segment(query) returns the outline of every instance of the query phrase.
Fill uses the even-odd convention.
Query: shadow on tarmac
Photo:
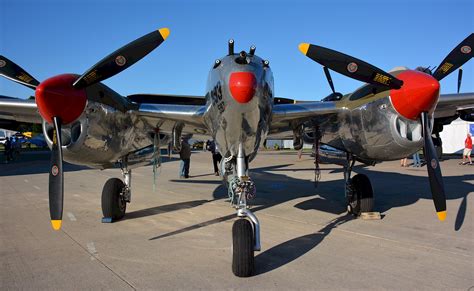
[[[211,202],[208,200],[197,200],[193,201],[189,201],[160,206],[143,209],[131,212],[127,212],[125,216],[122,220],[116,221],[118,222],[128,220],[145,217],[150,216],[176,211],[183,209],[187,209],[199,206],[207,202]]]
[[[353,219],[353,215],[346,214],[331,221],[325,226],[316,232],[295,238],[273,247],[259,254],[255,257],[256,275],[260,275],[276,269],[297,259],[305,254],[320,244],[331,232],[335,228],[344,223]]]
[[[281,165],[258,168],[251,170],[251,175],[257,186],[257,197],[251,203],[253,204],[252,211],[257,212],[298,198],[307,197],[311,199],[293,205],[297,208],[306,211],[316,210],[344,216],[337,218],[317,232],[293,239],[267,250],[256,257],[257,262],[261,261],[263,266],[257,272],[261,274],[279,267],[301,256],[315,247],[337,226],[352,219],[351,215],[343,215],[346,211],[346,203],[344,195],[344,181],[342,175],[342,169],[330,168],[322,168],[322,175],[326,172],[341,172],[341,179],[329,181],[320,181],[315,189],[312,182],[275,173],[283,171],[290,172],[294,169],[285,169],[292,164],[283,164]],[[362,165],[356,165],[352,174],[365,173],[371,180],[375,195],[375,210],[384,213],[395,207],[401,207],[413,204],[422,199],[432,200],[428,177],[410,175],[411,171],[403,174],[377,171],[372,167],[368,168]],[[464,221],[467,209],[467,196],[472,189],[472,185],[467,181],[474,180],[474,175],[447,176],[443,178],[445,185],[447,199],[463,199],[457,213],[454,228],[457,232],[461,228]],[[150,238],[151,241],[175,235],[236,218],[235,213],[203,222]],[[217,181],[191,180],[178,180],[174,182],[195,183],[210,183],[221,184],[213,191],[213,198],[217,200],[227,198],[227,188]],[[413,170],[426,172],[426,168]],[[433,206],[433,219],[435,219],[435,211]]]

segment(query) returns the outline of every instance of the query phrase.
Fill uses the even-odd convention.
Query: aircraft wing
[[[205,97],[195,96],[161,95],[152,95],[140,94],[138,95],[127,96],[131,101],[137,104],[139,110],[131,110],[130,113],[140,118],[153,127],[158,125],[164,133],[170,133],[178,122],[184,124],[183,133],[204,134],[207,132],[202,117],[206,106],[195,104],[205,104]],[[42,119],[38,111],[37,106],[34,100],[25,100],[16,98],[2,97],[0,100],[0,120],[12,120],[20,122],[37,123],[42,123]]]
[[[304,123],[313,119],[326,118],[336,118],[338,113],[341,113],[344,109],[337,106],[335,101],[329,101],[299,102],[297,101],[292,104],[275,104],[273,108],[273,113],[272,122],[268,138],[279,139],[292,138],[293,134],[292,127],[296,125]]]
[[[436,118],[446,118],[458,116],[460,111],[470,111],[474,110],[474,93],[461,93],[459,94],[448,94],[440,95],[438,103],[434,114]]]
[[[0,119],[9,120],[13,120],[21,122],[37,123],[41,123],[42,119],[38,112],[37,106],[34,100],[26,100],[14,98],[10,98],[2,97],[0,100]]]

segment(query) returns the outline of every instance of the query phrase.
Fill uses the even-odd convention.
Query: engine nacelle
[[[148,163],[153,155],[152,151],[143,149],[151,146],[153,149],[153,140],[154,128],[133,115],[116,109],[111,106],[89,100],[85,109],[80,117],[72,123],[62,128],[62,147],[64,160],[72,163],[101,169],[114,167],[119,160],[130,154],[128,164],[129,168],[133,168],[133,165],[140,165]],[[51,148],[52,144],[53,128],[51,124],[43,122],[43,130],[47,144]],[[168,137],[163,135],[159,137],[163,146],[168,143]]]

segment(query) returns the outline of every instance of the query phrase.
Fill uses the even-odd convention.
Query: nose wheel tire
[[[126,202],[123,197],[123,191],[125,184],[120,179],[116,178],[110,178],[105,184],[103,188],[101,205],[104,218],[109,218],[113,221],[119,220],[123,218],[125,214],[126,210]]]
[[[247,219],[238,219],[233,225],[232,231],[233,245],[233,251],[232,270],[235,275],[239,277],[248,277],[252,275],[254,271],[254,233],[252,225]]]
[[[348,197],[348,212],[356,216],[360,216],[361,213],[366,212],[372,212],[374,203],[373,196],[373,190],[369,179],[366,175],[362,174],[356,174],[351,180],[351,193]]]

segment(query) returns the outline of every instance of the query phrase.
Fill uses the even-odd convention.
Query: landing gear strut
[[[373,212],[373,190],[369,179],[366,175],[362,174],[357,174],[352,178],[350,177],[355,160],[352,156],[348,154],[347,159],[347,165],[344,169],[345,189],[345,194],[347,201],[347,211],[357,217],[361,215],[361,213],[366,212]]]
[[[239,277],[248,277],[252,275],[254,271],[254,251],[258,251],[261,249],[260,242],[260,224],[257,218],[248,208],[247,201],[255,196],[255,185],[248,175],[247,161],[245,155],[242,145],[239,145],[239,151],[236,160],[236,176],[229,181],[229,190],[231,194],[231,205],[237,209],[237,215],[239,219],[235,221],[232,231],[232,250],[233,254],[232,261],[232,270],[235,275]]]
[[[103,187],[101,204],[102,206],[103,217],[102,222],[106,223],[110,223],[121,219],[124,217],[126,210],[126,204],[131,201],[131,170],[127,168],[126,163],[122,161],[122,174],[124,178],[123,181],[117,178],[112,178],[107,181]]]

